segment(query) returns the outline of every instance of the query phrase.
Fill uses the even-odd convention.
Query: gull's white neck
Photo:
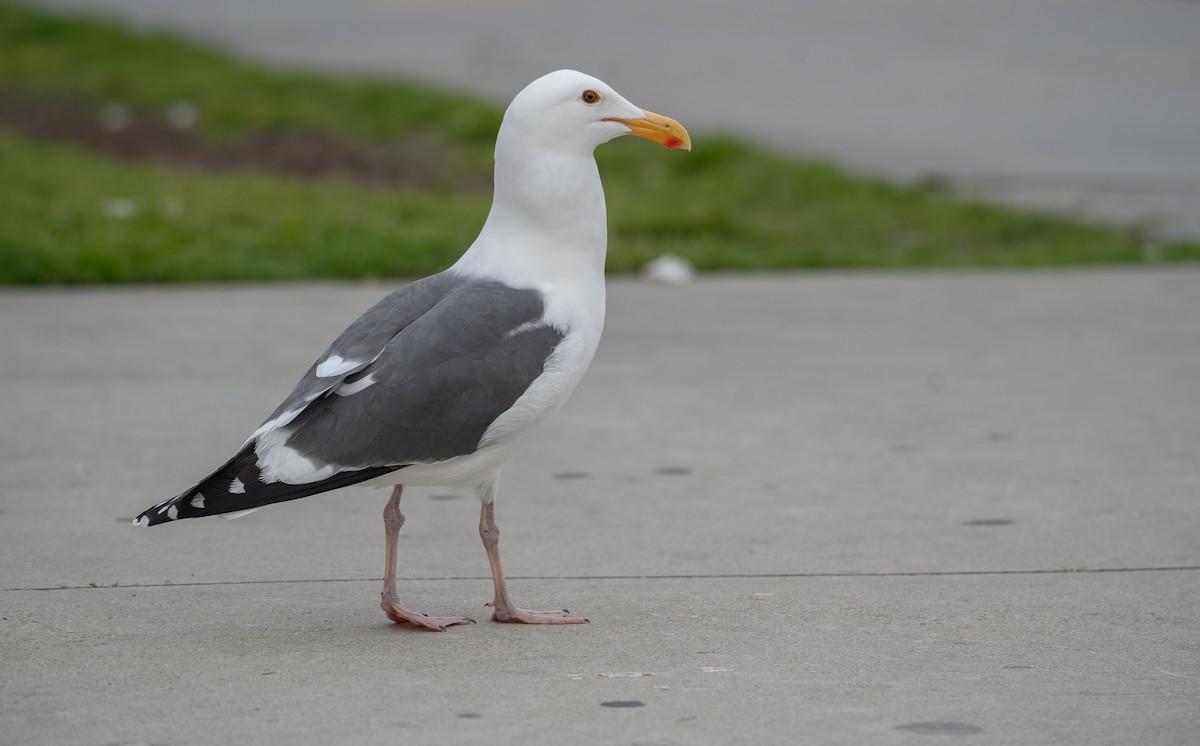
[[[493,205],[479,236],[453,269],[474,276],[490,277],[517,287],[591,285],[598,283],[603,293],[603,273],[607,242],[607,223],[605,199],[596,163],[591,151],[554,150],[525,141],[502,126],[496,149]]]

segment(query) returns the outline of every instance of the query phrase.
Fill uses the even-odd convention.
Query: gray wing
[[[285,444],[316,464],[331,464],[358,469],[377,466],[435,462],[474,452],[488,426],[510,408],[543,371],[546,360],[564,336],[560,330],[540,324],[545,308],[538,291],[511,288],[497,282],[468,281],[455,286],[442,299],[392,337],[372,361],[349,374],[304,409],[286,428],[293,432]]]
[[[343,379],[373,362],[394,337],[444,299],[455,289],[471,283],[451,272],[443,272],[401,287],[379,301],[346,328],[308,370],[292,391],[247,442],[263,432],[288,421],[308,404],[340,383]],[[323,364],[334,359],[346,361],[347,365],[333,368],[337,373],[324,375],[317,373]]]

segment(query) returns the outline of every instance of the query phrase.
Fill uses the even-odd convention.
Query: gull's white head
[[[603,187],[593,152],[598,145],[626,134],[647,138],[670,148],[691,149],[688,133],[677,121],[637,108],[602,81],[573,70],[558,70],[532,82],[516,96],[506,111],[496,141],[493,205],[480,235],[454,268],[469,275],[496,278],[518,287],[574,287],[563,296],[595,295],[588,305],[598,316],[590,321],[598,331],[603,313],[603,272],[607,241],[607,217]]]
[[[686,130],[675,120],[646,111],[632,104],[604,82],[591,76],[572,70],[559,70],[533,81],[515,97],[505,113],[498,144],[507,140],[530,144],[536,142],[539,148],[590,154],[598,145],[627,134],[643,137],[672,148],[690,149],[690,138]]]

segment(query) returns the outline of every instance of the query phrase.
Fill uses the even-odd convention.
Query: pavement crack
[[[756,573],[668,574],[580,575],[547,575],[509,576],[508,580],[535,581],[682,580],[737,579],[896,578],[924,577],[1070,575],[1162,572],[1200,572],[1200,565],[1158,566],[1103,568],[917,571]],[[282,584],[317,583],[380,583],[383,578],[292,578],[227,581],[197,581],[148,583],[39,586],[4,588],[1,592],[90,590]],[[397,578],[402,581],[418,582],[465,581],[489,581],[491,576],[438,576]]]

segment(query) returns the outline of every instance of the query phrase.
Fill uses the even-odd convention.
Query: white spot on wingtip
[[[203,509],[205,506],[205,499],[203,495],[199,493],[195,493],[197,494],[191,499],[190,503],[192,507],[199,509]]]
[[[232,494],[243,494],[246,492],[244,484],[239,478],[234,478],[230,484],[229,491]]]
[[[169,519],[174,520],[178,519],[178,509],[176,505],[173,504],[169,506],[167,513]]]
[[[149,516],[143,515],[132,521],[132,525],[140,527],[149,527]]]

